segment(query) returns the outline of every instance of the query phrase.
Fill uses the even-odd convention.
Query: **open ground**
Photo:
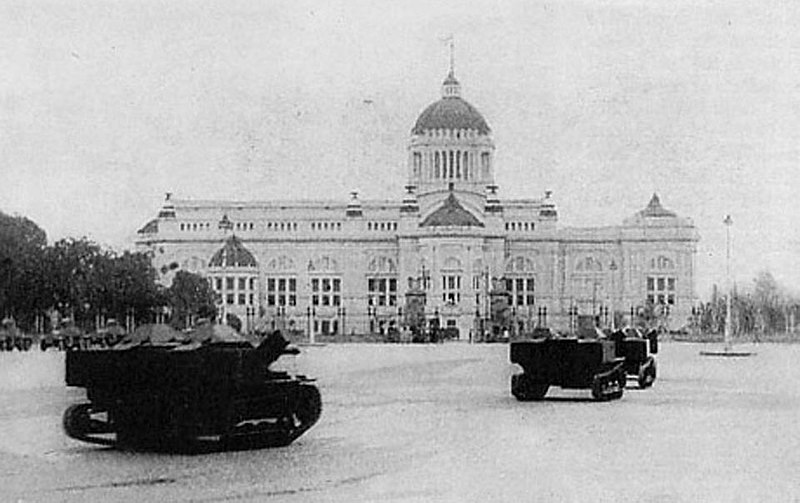
[[[588,391],[551,390],[543,402],[519,403],[509,395],[509,378],[518,369],[509,363],[507,345],[386,345],[348,344],[305,347],[302,356],[283,358],[280,366],[318,378],[324,402],[323,418],[313,429],[287,448],[194,455],[175,455],[121,451],[83,444],[65,437],[61,430],[61,413],[71,403],[83,400],[83,390],[66,388],[63,383],[63,352],[0,353],[0,501],[649,501],[800,501],[800,346],[769,344],[746,347],[758,354],[743,359],[704,357],[699,352],[714,345],[663,343],[658,358],[660,376],[651,390],[637,390],[633,380],[621,401],[591,402]]]

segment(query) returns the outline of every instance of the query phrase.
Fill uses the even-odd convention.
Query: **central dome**
[[[480,134],[488,134],[491,130],[482,115],[469,103],[460,97],[460,86],[451,71],[443,83],[443,98],[427,107],[421,114],[412,130],[412,134],[422,134],[426,131],[439,129],[452,130],[475,130]]]

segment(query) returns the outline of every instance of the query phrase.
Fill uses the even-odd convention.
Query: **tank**
[[[300,353],[278,333],[269,334],[256,345],[226,326],[208,325],[188,334],[178,332],[165,325],[147,325],[139,328],[113,347],[66,352],[66,385],[86,388],[87,401],[70,406],[63,415],[64,432],[71,438],[96,444],[162,450],[192,450],[209,446],[227,449],[286,446],[301,436],[318,421],[321,413],[321,396],[312,379],[282,371],[274,371],[269,367],[282,355]]]
[[[640,389],[650,388],[654,383],[657,375],[657,367],[654,355],[658,352],[658,334],[657,330],[651,330],[645,335],[636,328],[627,327],[615,332],[612,336],[615,342],[617,355],[624,358],[624,368],[627,376],[636,379]]]
[[[590,389],[594,400],[610,400],[622,398],[625,387],[626,378],[623,366],[624,359],[616,355],[614,342],[606,339],[585,339],[552,337],[510,342],[510,361],[522,367],[523,372],[512,376],[511,385],[511,393],[519,401],[543,400],[551,385],[567,389]]]

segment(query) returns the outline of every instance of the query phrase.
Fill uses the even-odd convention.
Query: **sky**
[[[731,267],[736,284],[749,285],[757,273],[767,270],[789,289],[800,292],[799,170],[800,92],[800,6],[794,1],[612,0],[560,1],[300,1],[4,0],[0,12],[0,211],[27,216],[44,228],[50,240],[84,236],[117,250],[132,248],[136,230],[157,214],[167,190],[182,199],[262,200],[277,199],[344,199],[356,188],[364,199],[398,199],[403,193],[407,140],[418,113],[437,98],[449,64],[448,36],[455,40],[455,70],[465,98],[480,110],[492,128],[496,149],[496,178],[502,198],[538,197],[552,189],[563,227],[614,225],[645,206],[655,191],[665,207],[693,220],[700,235],[697,254],[697,293],[705,298],[713,285],[725,283],[726,215],[731,214]]]

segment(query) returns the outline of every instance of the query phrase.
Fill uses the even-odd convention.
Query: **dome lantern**
[[[443,83],[442,88],[442,98],[458,98],[461,94],[460,83],[455,77],[452,69],[451,69]]]

